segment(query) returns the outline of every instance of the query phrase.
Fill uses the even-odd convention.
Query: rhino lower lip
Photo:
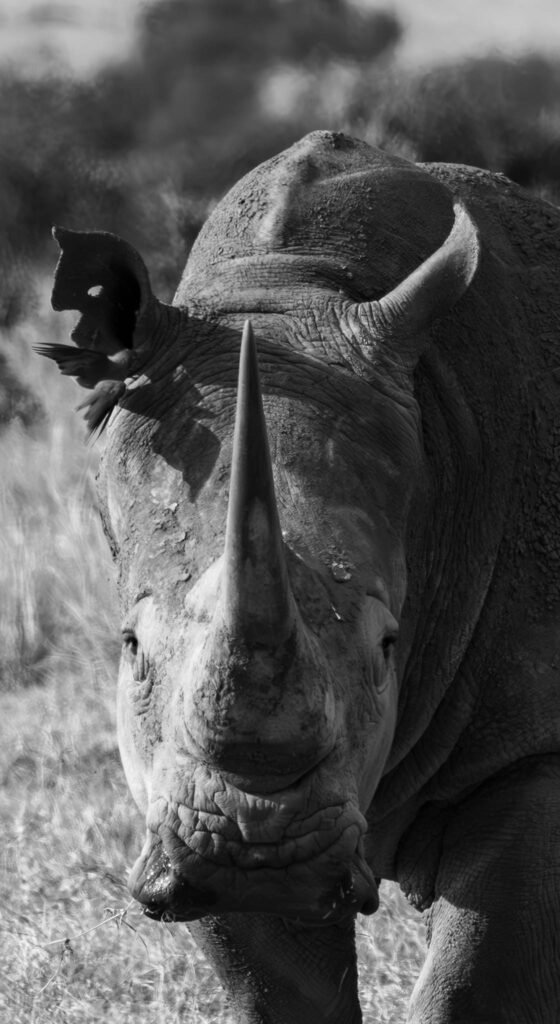
[[[189,922],[214,913],[245,912],[271,913],[312,926],[326,926],[337,923],[357,913],[372,914],[378,909],[379,901],[376,882],[361,853],[361,843],[346,868],[341,862],[339,878],[321,878],[321,872],[311,865],[308,874],[286,895],[284,872],[264,867],[257,872],[239,872],[239,877],[247,883],[239,888],[220,880],[220,871],[201,888],[175,869],[160,837],[150,833],[130,876],[129,887],[134,897],[143,904],[145,915],[155,920]]]
[[[154,890],[144,887],[143,893],[144,915],[153,920],[167,922],[187,922],[197,920],[209,914],[239,912],[272,913],[310,927],[327,927],[341,922],[356,914],[371,915],[378,909],[379,901],[376,883],[366,878],[363,871],[352,865],[352,869],[345,872],[340,881],[329,891],[325,891],[315,905],[307,906],[307,893],[300,902],[294,900],[289,904],[268,900],[264,886],[261,897],[252,902],[238,906],[225,901],[215,893],[200,890],[186,882],[175,879],[172,870]]]

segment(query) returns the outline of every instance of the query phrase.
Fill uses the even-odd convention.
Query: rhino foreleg
[[[458,807],[445,836],[432,915],[428,957],[414,992],[409,1019],[416,1024],[556,1024],[560,1019],[560,756],[528,757],[476,791]]]
[[[238,1024],[360,1024],[362,1019],[357,996],[357,972],[353,919],[344,924],[321,927],[302,927],[274,915],[229,914],[216,917],[206,917],[188,925],[191,933],[215,969],[231,1000]]]

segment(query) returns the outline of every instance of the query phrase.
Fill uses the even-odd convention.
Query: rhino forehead
[[[216,303],[217,292],[239,288],[246,291],[249,284],[270,287],[277,266],[279,281],[284,281],[293,266],[294,280],[358,297],[378,298],[389,290],[441,244],[451,228],[453,216],[450,192],[442,183],[414,165],[338,133],[314,132],[242,178],[218,205],[197,238],[174,300],[180,306],[199,301]]]
[[[182,423],[181,442],[174,450],[162,445],[157,427],[137,424],[134,416],[122,410],[110,431],[98,482],[100,496],[105,509],[105,523],[114,549],[119,551],[120,580],[137,592],[157,584],[165,591],[192,582],[222,555],[230,480],[232,424],[225,417],[222,435],[212,434],[214,445],[206,461],[202,459],[199,423]],[[369,536],[372,548],[392,550],[387,531],[398,533],[406,504],[400,479],[401,461],[406,460],[408,480],[412,477],[418,457],[413,435],[406,423],[391,421],[395,428],[389,432],[396,449],[384,458],[380,450],[367,451],[357,425],[347,439],[340,418],[330,420],[303,404],[279,397],[266,403],[280,521],[296,550],[301,546],[329,564],[345,549],[353,563],[363,561],[363,537]],[[386,439],[381,428],[370,415],[368,434],[379,437],[381,450]],[[164,416],[162,429],[172,426]],[[374,544],[383,533],[384,544]],[[403,436],[399,445],[399,425]]]

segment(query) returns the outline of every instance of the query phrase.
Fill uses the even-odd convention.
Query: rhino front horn
[[[224,624],[232,636],[249,644],[275,645],[287,638],[294,625],[294,604],[290,588],[274,489],[273,474],[262,401],[256,345],[251,325],[248,320],[242,333],[237,402],[225,547],[225,574],[223,594]]]

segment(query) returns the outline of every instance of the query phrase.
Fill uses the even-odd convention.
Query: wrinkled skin
[[[53,305],[83,312],[74,340],[106,354],[104,375],[90,356],[88,384],[126,379],[116,387],[100,479],[105,528],[118,564],[124,630],[118,701],[119,743],[130,789],[146,817],[146,842],[130,878],[131,889],[152,916],[187,921],[229,991],[238,1020],[248,1024],[354,1024],[359,1018],[352,919],[377,908],[377,877],[396,879],[418,908],[432,907],[430,951],[412,1001],[413,1022],[556,1022],[560,1017],[560,765],[559,752],[560,394],[556,350],[560,328],[560,214],[499,177],[465,167],[411,165],[339,135],[317,132],[249,175],[222,201],[197,239],[172,307],[157,302],[138,254],[111,236],[62,233]]]

